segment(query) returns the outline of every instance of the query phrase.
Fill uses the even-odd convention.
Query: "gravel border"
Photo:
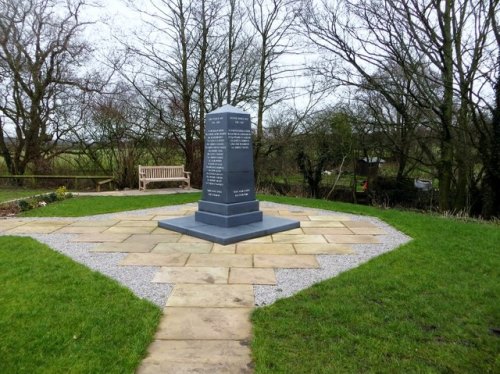
[[[288,206],[270,203],[279,208],[285,207],[290,210],[302,211],[301,210],[313,211],[318,215],[326,215],[346,217],[354,221],[366,221],[371,223],[384,230],[388,234],[378,237],[381,243],[375,244],[350,244],[351,248],[354,250],[352,254],[332,255],[315,255],[321,268],[313,269],[276,269],[275,271],[277,282],[276,286],[254,285],[255,303],[256,306],[263,306],[271,304],[279,299],[291,296],[300,291],[322,281],[336,276],[344,272],[354,268],[384,253],[391,251],[404,244],[412,240],[409,236],[405,235],[386,223],[375,217],[333,212],[331,211],[294,206]]]
[[[351,220],[364,220],[372,223],[386,231],[387,235],[379,237],[382,243],[374,244],[350,245],[354,250],[354,254],[342,255],[317,255],[316,257],[321,267],[317,269],[279,269],[275,270],[278,285],[271,286],[254,285],[255,305],[260,306],[268,305],[281,298],[288,297],[313,284],[335,276],[343,272],[358,266],[383,253],[388,252],[412,239],[377,218],[341,213],[318,209],[267,202],[260,202],[262,208],[286,210],[297,212],[306,210],[311,211],[318,215],[327,215],[347,217]],[[146,299],[161,307],[165,306],[167,300],[173,289],[173,285],[164,283],[152,283],[151,281],[160,268],[153,266],[118,266],[119,263],[128,253],[109,253],[89,252],[99,243],[88,243],[70,242],[77,234],[24,234],[19,236],[29,236],[43,243],[78,262],[117,281],[135,293],[138,297]],[[162,212],[197,207],[196,202],[186,204],[82,217],[49,217],[11,218],[15,220],[30,221],[96,221],[116,218],[124,215],[133,216],[161,214]]]

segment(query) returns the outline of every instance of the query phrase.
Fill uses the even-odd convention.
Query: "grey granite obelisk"
[[[250,115],[239,109],[228,104],[206,115],[205,138],[205,147],[203,175],[203,190],[202,199],[198,204],[198,211],[192,216],[159,221],[158,226],[222,244],[227,244],[291,229],[300,227],[300,223],[294,220],[264,216],[259,209],[259,203],[255,197],[254,175]]]

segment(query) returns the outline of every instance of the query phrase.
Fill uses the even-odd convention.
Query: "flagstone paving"
[[[158,284],[165,283],[173,285],[173,290],[166,302],[163,316],[154,340],[149,348],[148,355],[139,368],[138,373],[252,373],[251,353],[249,347],[251,336],[250,314],[255,305],[254,285],[277,285],[276,270],[281,269],[320,269],[317,255],[348,256],[356,252],[352,246],[358,244],[383,244],[386,231],[368,220],[333,214],[323,214],[319,211],[296,208],[283,209],[263,208],[264,214],[296,219],[301,221],[301,228],[227,245],[218,244],[156,227],[158,220],[193,214],[196,207],[192,204],[187,204],[176,210],[169,208],[154,214],[126,213],[114,215],[111,219],[90,220],[70,219],[61,220],[27,219],[0,220],[0,232],[6,234],[73,234],[71,241],[78,243],[94,243],[92,251],[96,253],[123,253],[124,257],[119,264],[124,267],[137,266],[155,266],[158,270],[151,282]]]

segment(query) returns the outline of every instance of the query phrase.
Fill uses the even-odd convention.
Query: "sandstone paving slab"
[[[388,233],[384,230],[379,228],[363,227],[352,227],[351,230],[352,231],[356,234],[365,235],[383,235]]]
[[[236,246],[235,244],[223,245],[215,243],[213,246],[211,253],[217,253],[234,254],[236,251]]]
[[[117,233],[138,234],[144,234],[149,233],[154,230],[154,226],[147,227],[139,226],[135,227],[127,226],[113,226],[104,231],[104,233]]]
[[[124,215],[120,215],[114,216],[114,219],[121,220],[136,220],[140,221],[147,220],[151,220],[156,215],[150,214],[122,214]]]
[[[113,242],[118,243],[122,242],[128,238],[131,234],[124,234],[104,233],[98,233],[94,234],[82,234],[70,241],[77,242],[87,242],[91,243],[96,242]]]
[[[321,235],[293,235],[274,234],[272,237],[274,243],[327,243],[326,238]]]
[[[157,226],[157,222],[152,220],[121,220],[114,226],[119,227],[126,226],[133,227],[151,227],[156,228]]]
[[[376,244],[381,242],[374,236],[370,235],[325,235],[325,237],[329,243],[348,244]]]
[[[180,234],[174,234],[155,235],[145,234],[132,234],[123,242],[128,243],[146,243],[155,245],[159,243],[173,243],[177,242],[180,237]]]
[[[150,252],[153,247],[153,244],[129,243],[114,243],[111,242],[107,243],[101,243],[91,250],[91,252],[114,252],[135,253],[141,253]]]
[[[50,225],[46,224],[42,225],[26,224],[27,225],[18,226],[11,229],[5,231],[5,233],[10,234],[48,234],[53,232],[65,226],[63,225]]]
[[[319,244],[294,244],[295,249],[298,254],[327,254],[336,255],[351,254],[355,252],[348,246],[342,244],[326,243],[321,243]]]
[[[287,235],[302,235],[304,234],[304,230],[303,232],[302,228],[296,228],[289,230],[280,232],[280,234]]]
[[[271,285],[276,285],[276,278],[275,274],[274,269],[266,268],[231,268],[229,276],[229,284],[248,284]]]
[[[253,308],[219,308],[203,307],[199,308],[181,307],[167,307],[154,339],[190,340],[215,339],[241,340],[250,338],[251,334],[251,329],[250,314]]]
[[[148,347],[148,355],[142,363],[160,363],[171,364],[175,363],[237,365],[244,368],[251,364],[251,352],[246,341],[238,340],[161,340],[157,339]]]
[[[52,220],[48,220],[39,219],[31,221],[30,221],[25,224],[25,226],[66,226],[74,222],[75,221],[70,221]]]
[[[190,210],[170,210],[172,211],[165,210],[167,211],[162,211],[162,212],[156,215],[151,219],[156,220],[158,220],[166,218],[170,218],[173,216],[183,216],[188,212],[190,212]]]
[[[172,253],[177,252],[197,254],[207,254],[211,252],[214,243],[170,243],[160,242],[153,248],[152,253]]]
[[[221,267],[162,267],[162,269],[157,273],[153,279],[153,282],[157,283],[190,284],[228,284],[228,279],[229,269]]]
[[[346,216],[325,215],[324,215],[310,215],[309,218],[312,221],[342,221],[343,223],[350,220],[350,218]]]
[[[363,220],[358,221],[350,220],[342,221],[342,222],[346,227],[351,228],[377,228],[379,227],[370,222]]]
[[[179,240],[180,243],[208,243],[213,244],[213,242],[199,238],[188,235],[182,235],[180,239]]]
[[[250,285],[224,285],[220,284],[208,285],[186,284],[179,284],[175,286],[173,291],[166,304],[167,307],[204,307],[227,308],[236,308],[240,307],[247,308],[253,307],[254,303],[254,298],[253,287]]]
[[[158,223],[158,221],[162,220],[178,218],[184,217],[184,215],[157,215],[152,218],[152,221]]]
[[[266,236],[264,236],[252,239],[241,241],[238,243],[271,243],[273,242],[271,234]]]
[[[58,234],[64,233],[71,234],[77,234],[96,233],[100,233],[109,228],[107,227],[102,227],[94,225],[95,226],[66,226],[59,229],[57,231]]]
[[[314,213],[313,211],[305,210],[278,210],[278,212],[279,214],[285,216],[283,215],[291,216],[289,215],[300,216],[305,216],[314,215]]]
[[[336,227],[311,227],[309,228],[303,228],[304,233],[310,235],[314,234],[319,235],[329,234],[340,235],[352,235],[353,233],[352,231],[347,228],[343,227],[344,228]]]
[[[252,256],[247,254],[223,254],[211,253],[209,254],[192,254],[188,260],[186,266],[205,267],[252,267]]]
[[[318,268],[319,265],[314,255],[254,255],[254,267],[259,268]]]
[[[248,374],[253,373],[252,364],[246,364],[243,366],[237,363],[207,363],[203,362],[199,363],[171,362],[170,361],[164,362],[151,362],[145,361],[138,369],[137,374],[195,374],[232,374],[236,373],[241,374]]]
[[[72,223],[68,226],[73,226],[84,227],[88,226],[89,227],[97,226],[102,227],[109,227],[113,226],[119,222],[118,220],[112,219],[97,219],[95,220],[79,220]]]
[[[292,244],[284,243],[239,243],[236,247],[236,253],[241,254],[296,254],[296,253]]]
[[[309,221],[309,217],[305,215],[301,215],[285,214],[280,214],[279,217],[284,218],[290,219],[298,221]]]
[[[182,267],[186,262],[189,255],[182,253],[163,254],[151,253],[131,253],[121,261],[119,265],[128,266],[166,266],[170,267],[174,266],[178,266]]]
[[[15,228],[15,227],[19,227],[27,223],[26,221],[6,220],[0,220],[0,231],[3,231]]]
[[[178,236],[182,235],[175,231],[162,228],[158,227],[157,226],[154,230],[149,233],[149,234],[154,235],[178,235]]]
[[[309,228],[345,228],[346,226],[340,221],[328,221],[317,220],[313,221],[309,221],[301,222],[301,227],[302,229]]]

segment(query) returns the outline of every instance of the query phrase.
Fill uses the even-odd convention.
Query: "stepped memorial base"
[[[293,229],[301,227],[299,221],[271,216],[263,216],[261,221],[252,223],[229,227],[222,227],[205,223],[200,221],[195,220],[195,215],[185,217],[163,220],[159,221],[158,226],[162,228],[185,234],[224,245],[230,244],[245,240]]]

